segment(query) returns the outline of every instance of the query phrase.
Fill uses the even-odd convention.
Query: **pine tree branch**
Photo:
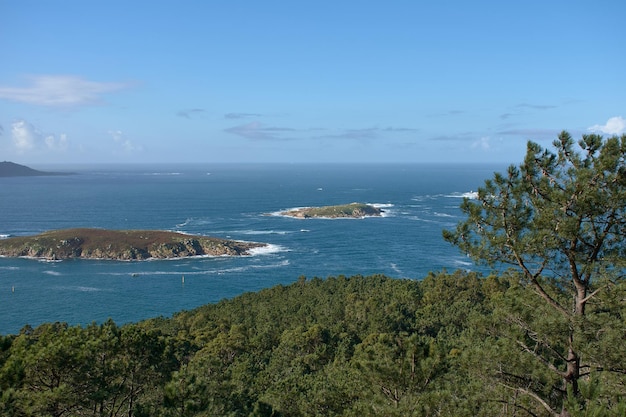
[[[609,372],[613,373],[626,374],[626,369],[616,368],[608,368],[606,369],[602,367],[598,367],[594,370],[600,372]]]
[[[584,303],[585,303],[595,296],[596,295],[602,290],[608,287],[608,285],[604,285],[595,290],[586,297],[585,298],[580,301]]]
[[[545,408],[548,413],[554,417],[559,417],[561,413],[558,413],[554,410],[553,410],[551,406],[537,394],[531,391],[524,388],[518,387],[512,387],[504,384],[502,385],[506,388],[526,395],[538,402],[542,406]]]
[[[555,373],[559,376],[563,378],[566,376],[566,373],[562,372],[551,363],[545,358],[539,354],[522,342],[518,340],[514,341],[526,352],[530,354],[545,365],[549,369]],[[562,359],[564,358],[556,352],[550,349],[552,351],[558,356]],[[546,346],[545,344],[541,343],[541,345]]]
[[[565,317],[569,319],[570,315],[567,309],[562,306],[548,294],[538,280],[538,275],[534,275],[530,274],[529,278],[535,290],[538,294],[540,296],[550,305],[559,312]]]

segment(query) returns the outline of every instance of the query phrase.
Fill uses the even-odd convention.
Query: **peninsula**
[[[349,203],[351,204],[316,207],[311,207],[299,208],[281,212],[278,214],[286,216],[305,219],[306,218],[353,218],[376,217],[382,216],[383,210],[372,205],[361,203]]]
[[[53,260],[77,258],[90,259],[128,260],[161,259],[195,256],[232,256],[249,255],[251,249],[267,246],[263,243],[245,242],[165,231],[133,230],[111,230],[87,228],[78,228],[45,232],[39,235],[24,237],[12,237],[0,240],[0,256],[11,257],[29,257]]]
[[[0,163],[0,177],[7,177],[30,176],[43,176],[66,175],[72,175],[71,173],[63,172],[51,172],[39,171],[26,166],[17,164],[12,162],[4,161]]]

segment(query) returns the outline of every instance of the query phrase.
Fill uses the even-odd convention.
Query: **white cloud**
[[[618,135],[626,132],[626,119],[620,116],[618,116],[609,118],[605,125],[595,125],[588,128],[588,131],[599,132],[606,134],[613,135]]]
[[[490,148],[490,138],[488,137],[482,137],[476,141],[472,142],[471,148],[476,149],[476,148],[484,150],[489,150]]]
[[[32,125],[22,119],[12,124],[11,136],[14,146],[19,154],[34,149],[38,140],[41,136],[40,132]]]
[[[19,120],[12,123],[11,136],[12,141],[15,148],[18,153],[33,151],[43,148],[59,151],[66,150],[69,144],[66,134],[63,133],[57,136],[53,135],[45,135],[33,125],[24,120]]]
[[[58,150],[63,150],[67,149],[68,145],[67,134],[60,134],[57,139],[54,135],[50,135],[45,138],[45,143],[49,149]]]
[[[24,87],[0,86],[0,98],[30,104],[54,107],[69,107],[100,103],[103,94],[127,88],[128,84],[118,83],[112,83],[89,81],[77,76],[49,75],[29,77],[30,84]]]
[[[131,140],[126,137],[124,133],[120,130],[113,131],[109,131],[109,134],[113,140],[117,145],[122,152],[126,154],[144,150],[141,146],[134,145]]]

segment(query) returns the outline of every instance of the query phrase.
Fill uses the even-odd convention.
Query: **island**
[[[77,228],[44,232],[38,235],[10,237],[0,240],[0,256],[9,257],[28,257],[51,260],[59,260],[76,258],[89,259],[130,260],[163,259],[196,256],[233,256],[250,255],[252,249],[267,246],[262,243],[238,241],[166,231],[144,230],[112,230],[88,228]]]
[[[0,177],[8,177],[31,176],[44,176],[67,175],[72,175],[72,173],[64,172],[48,172],[36,170],[26,166],[7,161],[2,161],[4,162],[0,162]]]
[[[279,213],[280,215],[304,219],[307,218],[353,218],[376,217],[382,216],[383,210],[372,205],[361,203],[349,203],[351,204],[316,207],[310,207],[300,208],[284,211]]]

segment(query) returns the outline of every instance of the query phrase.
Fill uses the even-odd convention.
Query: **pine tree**
[[[601,356],[592,354],[595,349],[604,344],[588,331],[600,313],[611,306],[602,306],[603,293],[611,292],[624,281],[626,253],[626,135],[604,139],[598,135],[584,135],[578,143],[580,150],[575,149],[575,144],[568,132],[562,132],[554,143],[555,153],[529,141],[525,160],[519,167],[511,166],[505,175],[497,174],[480,189],[476,200],[465,199],[460,208],[468,218],[457,225],[455,231],[444,231],[444,238],[475,259],[493,266],[512,266],[519,274],[521,297],[531,294],[541,303],[511,303],[508,310],[509,325],[516,328],[513,346],[533,363],[542,365],[559,383],[552,386],[548,377],[534,380],[512,370],[499,370],[500,381],[518,396],[524,396],[550,416],[568,416],[586,407],[591,400],[582,388],[594,375],[609,372],[624,375],[626,367],[603,366]],[[622,319],[620,332],[624,334],[624,323]],[[624,299],[617,307],[623,309]]]

